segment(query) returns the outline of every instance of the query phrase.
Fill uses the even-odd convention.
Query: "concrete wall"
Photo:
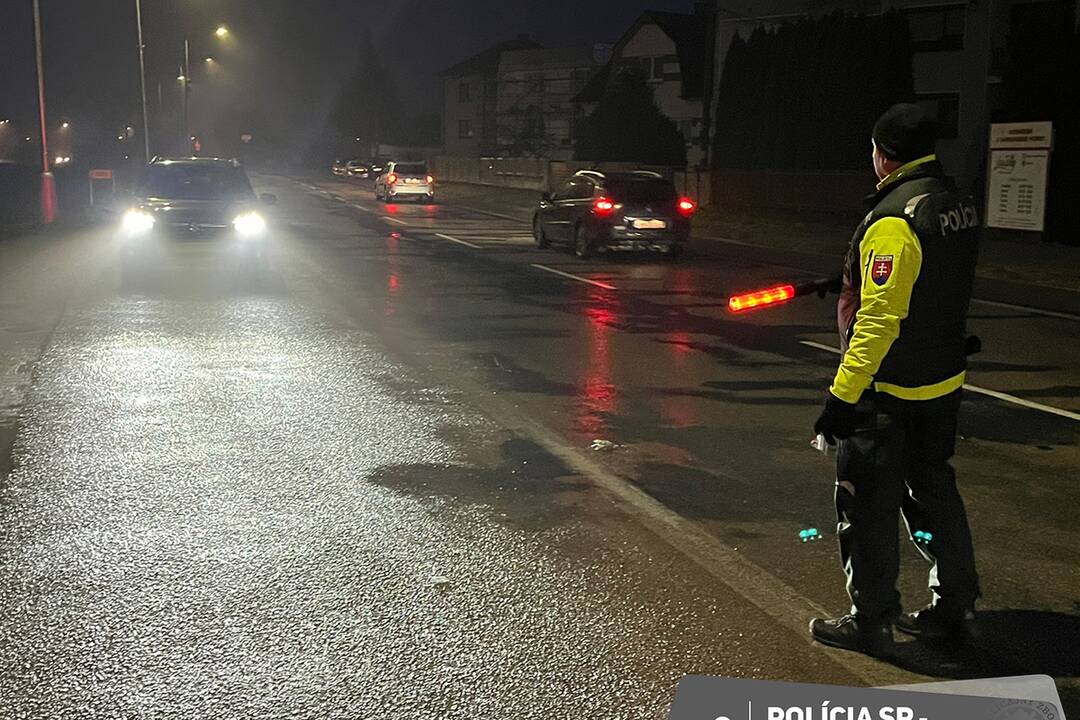
[[[713,184],[709,172],[695,169],[643,166],[631,163],[598,163],[574,160],[549,160],[537,158],[477,158],[442,155],[434,159],[433,166],[436,177],[442,181],[471,183],[534,190],[540,192],[557,190],[576,172],[583,169],[597,169],[613,172],[627,172],[635,170],[651,170],[672,179],[678,191],[694,199],[702,206],[708,205],[712,197]]]
[[[711,201],[715,206],[753,212],[796,212],[810,214],[830,214],[838,212],[865,213],[863,198],[874,189],[875,180],[869,168],[866,174],[854,173],[807,173],[719,169],[713,171]]]

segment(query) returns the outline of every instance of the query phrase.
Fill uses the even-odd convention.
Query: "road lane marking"
[[[409,223],[392,217],[387,216],[383,216],[382,219],[389,222],[408,227]]]
[[[617,289],[615,286],[586,278],[559,270],[540,264],[531,264],[532,267],[557,275],[580,282],[595,286],[604,289],[614,291]]]
[[[436,236],[471,248],[476,249],[483,249],[482,246],[477,245],[464,240],[463,240],[440,233],[435,233]]]
[[[1027,400],[1013,395],[965,383],[962,387],[966,390],[1031,409],[1077,421],[1080,421],[1080,413],[1070,411]],[[807,346],[836,354],[842,354],[838,348],[807,340],[800,340],[800,343]]]
[[[507,430],[534,441],[582,477],[590,480],[613,500],[616,507],[633,521],[639,522],[717,581],[765,614],[780,627],[818,652],[822,662],[839,666],[854,674],[867,685],[878,686],[912,682],[912,673],[856,653],[838,653],[808,642],[806,626],[811,618],[828,616],[825,609],[749,558],[745,552],[713,535],[701,522],[684,517],[651,496],[624,476],[608,469],[587,453],[504,397],[502,393],[495,395],[457,370],[447,370],[425,361],[421,366],[428,377],[446,386],[462,390],[468,399],[466,404]],[[349,324],[360,328],[356,296],[346,289],[343,282],[318,286],[327,291],[320,295],[311,290],[326,305],[325,310]],[[294,266],[306,267],[309,271],[300,276],[302,283],[312,283],[321,272],[344,273],[338,268],[326,268],[309,255],[287,248]],[[399,330],[389,327],[382,339],[389,347],[418,362],[418,352],[412,339],[398,334]]]
[[[1080,321],[1080,315],[1078,315],[1057,311],[1045,310],[1028,306],[1018,305],[996,301],[973,298],[972,302],[1008,309],[1047,316],[1055,318],[1076,321]]]
[[[457,205],[456,207],[461,209],[488,216],[511,221],[518,224],[530,225],[530,221],[509,215],[484,210],[462,205]]]

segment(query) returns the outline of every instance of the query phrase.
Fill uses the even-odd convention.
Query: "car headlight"
[[[123,215],[121,223],[122,230],[129,235],[135,235],[145,233],[151,230],[155,223],[155,219],[153,215],[147,212],[136,209],[130,209]]]
[[[259,235],[265,232],[267,226],[265,221],[259,213],[255,212],[248,212],[238,215],[233,221],[233,225],[238,234],[243,237],[251,237]]]

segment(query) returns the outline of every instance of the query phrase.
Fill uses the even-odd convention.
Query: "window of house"
[[[659,59],[662,65],[661,72],[663,80],[677,80],[681,79],[681,67],[677,57],[672,56]]]
[[[917,97],[917,103],[935,116],[938,122],[939,130],[939,137],[943,139],[956,139],[959,135],[959,93],[941,93],[939,94],[922,94]]]
[[[471,91],[469,83],[461,82],[458,86],[458,101],[465,103],[471,102]]]
[[[469,139],[473,137],[473,131],[471,121],[467,119],[463,119],[458,122],[459,130],[459,138],[464,139]]]
[[[685,142],[688,147],[697,145],[701,139],[701,132],[702,128],[700,119],[684,119],[676,121],[677,128],[683,136]]]
[[[485,99],[495,99],[497,96],[497,83],[494,81],[487,81],[484,86],[484,95]]]
[[[532,94],[541,93],[544,91],[544,76],[541,74],[530,74],[526,80],[526,88],[527,92]]]
[[[959,50],[963,48],[963,39],[965,24],[965,8],[962,4],[934,7],[920,8],[904,11],[908,22],[913,51],[930,51]]]

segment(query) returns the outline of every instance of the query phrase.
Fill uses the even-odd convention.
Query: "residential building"
[[[653,89],[654,99],[661,111],[671,119],[682,133],[686,143],[688,163],[692,166],[703,164],[706,158],[704,105],[706,92],[712,74],[711,2],[697,3],[697,11],[692,14],[648,11],[640,15],[614,46],[611,59],[574,99],[585,113],[591,112],[599,101],[613,72],[632,67],[642,70]]]
[[[573,154],[574,130],[579,111],[571,99],[582,90],[599,65],[594,47],[586,45],[557,48],[538,48],[502,51],[496,81],[497,144],[501,154],[516,157],[533,156],[568,160]]]
[[[503,52],[540,48],[540,44],[527,36],[518,37],[493,46],[447,69],[440,74],[443,92],[442,132],[444,150],[447,154],[461,156],[480,156],[497,150],[497,76]]]

